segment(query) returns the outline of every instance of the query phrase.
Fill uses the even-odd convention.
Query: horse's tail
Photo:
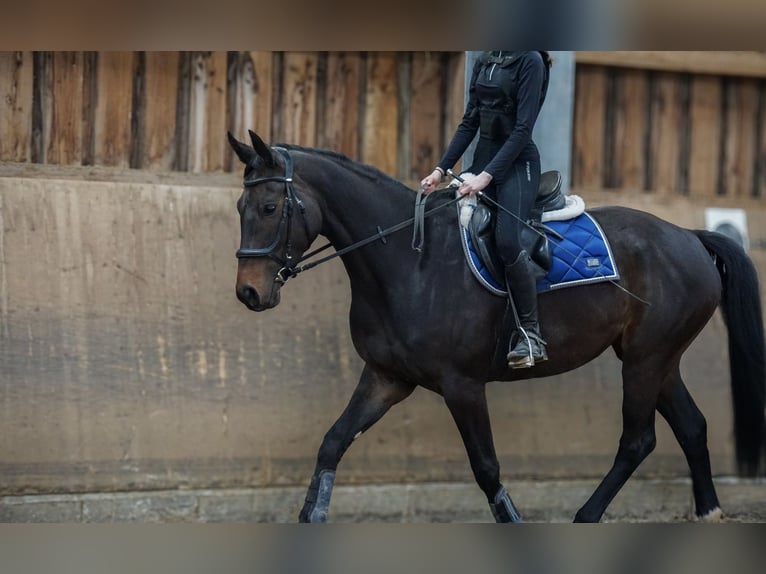
[[[756,268],[740,245],[721,234],[707,231],[694,231],[708,251],[715,256],[716,264],[722,280],[723,290],[720,306],[729,332],[729,353],[734,416],[734,428],[736,455],[739,473],[750,476],[758,474],[761,456],[766,456],[766,428],[764,424],[764,410],[766,399],[766,350],[760,293]]]

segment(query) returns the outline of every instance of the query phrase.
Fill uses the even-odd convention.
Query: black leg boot
[[[546,344],[540,333],[538,317],[536,282],[530,268],[530,262],[527,252],[522,250],[514,263],[505,267],[505,276],[511,300],[511,304],[515,307],[519,328],[511,339],[512,345],[507,356],[509,366],[513,368],[524,368],[534,366],[535,362],[541,362],[547,360]]]

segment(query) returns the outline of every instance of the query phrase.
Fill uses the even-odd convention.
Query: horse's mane
[[[275,144],[288,150],[292,150],[314,155],[320,155],[343,165],[343,167],[362,177],[371,180],[376,183],[394,186],[407,191],[414,193],[414,191],[400,181],[387,174],[374,166],[356,161],[341,153],[330,150],[319,148],[307,147],[294,144],[281,144]]]

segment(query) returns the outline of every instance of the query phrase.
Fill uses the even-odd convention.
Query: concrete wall
[[[234,203],[239,192],[238,176],[176,178],[109,172],[100,175],[92,169],[50,170],[26,167],[0,173],[0,494],[151,489],[303,485],[307,482],[321,437],[345,405],[362,367],[348,335],[347,315],[350,293],[347,279],[338,261],[320,266],[286,285],[279,308],[259,315],[246,310],[234,297],[238,224]],[[599,477],[610,465],[620,433],[620,364],[611,354],[573,373],[544,380],[489,385],[491,412],[504,477]],[[462,444],[441,398],[420,389],[353,445],[340,467],[339,483],[472,480]],[[722,475],[733,471],[730,415],[724,328],[717,316],[687,354],[684,367],[691,390],[708,419],[714,471]],[[593,203],[633,203],[690,227],[703,226],[702,206],[682,201],[660,204],[646,196],[631,197],[592,193]],[[685,475],[685,462],[664,422],[660,421],[658,448],[639,471],[646,475]],[[749,212],[751,242],[763,241],[766,212],[755,204]],[[766,276],[764,251],[753,252],[762,274]]]

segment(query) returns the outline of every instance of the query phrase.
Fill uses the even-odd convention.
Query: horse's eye
[[[276,204],[265,204],[263,207],[263,214],[266,215],[272,215],[276,210]]]

